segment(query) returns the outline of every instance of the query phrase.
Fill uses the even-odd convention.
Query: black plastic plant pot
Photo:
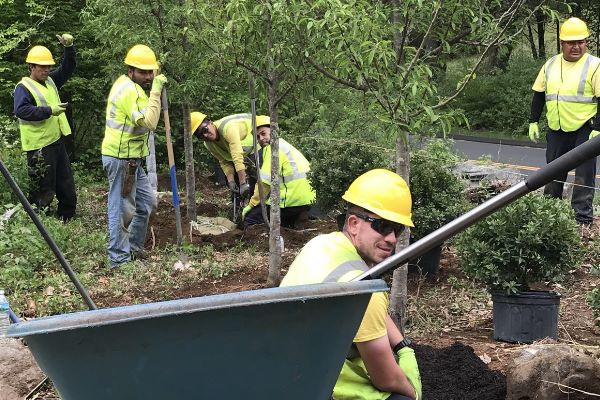
[[[554,292],[544,291],[535,291],[519,292],[515,294],[508,294],[504,291],[491,290],[493,305],[493,315],[494,339],[514,343],[530,343],[548,337],[557,340],[558,330],[558,319],[560,295]]]
[[[439,269],[440,261],[441,260],[442,244],[436,246],[429,250],[421,256],[415,259],[408,260],[408,269],[409,273],[420,273],[423,275],[436,275]]]

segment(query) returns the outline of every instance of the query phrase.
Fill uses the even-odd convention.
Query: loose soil
[[[495,341],[493,337],[491,302],[489,298],[477,307],[460,311],[461,307],[475,303],[456,288],[467,281],[458,268],[458,261],[451,248],[444,248],[439,272],[434,276],[425,278],[416,274],[409,274],[409,301],[420,314],[427,314],[445,324],[439,329],[421,329],[424,333],[413,337],[421,374],[425,399],[504,399],[506,392],[505,378],[508,360],[522,346]],[[254,247],[260,255],[255,263],[244,260],[237,270],[222,278],[178,289],[173,298],[184,298],[265,288],[268,269],[268,229],[262,225],[214,236],[200,236],[190,231],[184,194],[180,196],[183,232],[187,240],[197,246],[211,245],[220,252],[241,244]],[[547,287],[562,294],[559,322],[559,341],[576,344],[596,345],[600,343],[600,330],[594,326],[592,311],[585,301],[585,297],[592,287],[600,285],[600,277],[590,274],[591,266],[585,266],[573,271],[567,284]],[[338,228],[333,217],[310,221],[305,229],[296,231],[282,228],[281,233],[284,240],[283,273],[287,270],[297,253],[307,241],[319,234],[332,232]],[[146,244],[147,251],[176,243],[176,229],[171,197],[167,195],[160,198],[158,212],[151,222],[152,228]],[[227,187],[215,185],[209,177],[198,177],[195,189],[203,194],[196,213],[200,216],[226,216],[229,208]],[[170,191],[169,175],[159,176],[159,191]],[[600,229],[600,222],[596,221],[592,229],[583,235],[590,242]],[[105,306],[121,306],[119,299],[98,299]],[[426,297],[426,293],[438,293],[437,298]],[[410,334],[412,318],[409,314],[408,329]],[[180,185],[186,179],[178,177]]]

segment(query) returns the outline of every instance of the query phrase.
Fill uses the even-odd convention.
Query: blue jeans
[[[112,264],[117,265],[131,260],[131,253],[143,249],[145,241],[149,219],[151,214],[157,206],[156,198],[151,187],[147,176],[141,164],[141,159],[137,159],[137,169],[135,179],[129,197],[123,198],[121,194],[124,174],[128,171],[128,160],[102,155],[103,168],[107,174],[109,183],[108,204],[108,224],[109,232],[108,255]]]

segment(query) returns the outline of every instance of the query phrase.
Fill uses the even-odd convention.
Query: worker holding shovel
[[[342,197],[348,204],[343,231],[317,236],[307,243],[294,260],[280,286],[308,284],[324,282],[346,282],[355,278],[392,255],[399,236],[406,226],[413,227],[411,216],[411,195],[405,180],[389,170],[373,169],[356,178]],[[419,371],[414,352],[410,347],[410,339],[404,337],[388,315],[388,293],[376,293],[372,296],[352,346],[343,366],[335,386],[333,396],[335,400],[361,399],[366,400],[401,400],[421,398],[421,384]]]
[[[308,221],[308,215],[311,204],[315,202],[315,192],[306,176],[310,169],[309,162],[300,151],[283,139],[279,137],[280,187],[280,197],[281,225],[288,228],[298,228]],[[266,198],[271,187],[271,133],[269,116],[260,115],[256,117],[257,133],[257,140],[261,148],[259,158],[262,160],[260,164],[260,176]],[[260,202],[259,190],[257,186],[249,203],[242,211],[244,226],[264,223]]]
[[[142,259],[147,257],[143,250],[150,216],[156,205],[156,199],[143,166],[142,162],[149,153],[148,138],[150,130],[155,130],[159,120],[161,109],[161,92],[168,79],[163,75],[154,76],[154,71],[159,68],[155,54],[147,45],[137,44],[128,51],[124,61],[128,68],[127,74],[120,76],[113,85],[107,101],[105,135],[102,144],[102,162],[109,181],[108,206],[108,218],[109,236],[108,253],[112,268],[118,267],[124,263],[137,258]]]

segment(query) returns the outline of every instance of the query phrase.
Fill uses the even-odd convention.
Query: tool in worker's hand
[[[180,207],[175,165],[171,136],[171,129],[168,108],[168,101],[166,89],[163,85],[166,81],[165,77],[165,82],[161,82],[160,86],[162,90],[161,95],[161,106],[163,110],[163,115],[165,127],[167,147],[168,158],[170,170],[170,176],[174,211],[175,209],[176,224],[177,244],[181,246],[182,240],[182,231]]]
[[[130,196],[133,186],[136,181],[137,171],[137,162],[134,158],[126,161],[126,165],[123,171],[122,184],[121,194],[122,198],[126,198]]]

